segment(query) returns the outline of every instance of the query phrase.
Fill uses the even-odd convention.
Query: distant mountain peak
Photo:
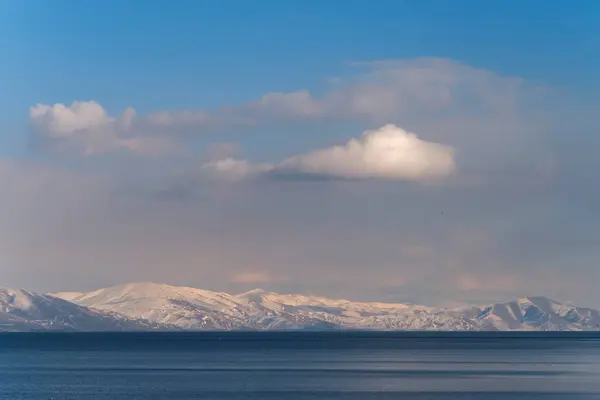
[[[259,288],[254,288],[256,289],[253,289],[243,293],[237,294],[238,297],[244,297],[252,295],[261,295],[269,293],[269,292]]]
[[[3,289],[0,289],[0,305],[14,309],[26,310],[32,307],[32,299],[30,293],[22,289],[12,289],[7,288]]]
[[[108,311],[104,312],[83,306],[62,298],[56,295],[49,295],[39,294],[20,289],[18,290],[0,288],[0,331],[24,331],[57,330],[102,331],[137,330],[147,330],[157,328],[156,324],[115,314]]]

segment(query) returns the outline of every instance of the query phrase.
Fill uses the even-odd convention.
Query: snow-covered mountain
[[[23,290],[0,289],[0,331],[29,331],[52,330],[101,331],[146,330],[160,328],[157,324],[128,317],[118,314],[93,310],[66,300],[48,295],[37,294]]]
[[[53,296],[64,298],[80,305],[102,311],[118,313],[131,318],[140,318],[160,324],[167,324],[190,330],[228,330],[251,329],[320,329],[334,328],[338,326],[321,319],[312,317],[310,313],[299,310],[285,310],[283,305],[267,307],[261,305],[252,294],[237,296],[224,293],[191,288],[148,283],[135,283],[112,287],[78,295],[57,293]]]
[[[119,314],[127,318],[146,320],[161,326],[173,326],[188,330],[278,330],[301,329],[321,330],[330,329],[410,330],[600,330],[600,312],[590,309],[566,305],[541,297],[526,298],[487,306],[456,309],[433,308],[417,305],[351,301],[295,294],[280,294],[258,290],[235,295],[192,288],[149,283],[134,283],[102,289],[87,293],[57,293],[52,295],[101,312]]]
[[[600,312],[593,309],[578,307],[559,303],[544,297],[528,297],[505,303],[501,303],[479,308],[476,315],[470,315],[480,321],[483,327],[500,330],[530,330],[561,331],[600,330]]]

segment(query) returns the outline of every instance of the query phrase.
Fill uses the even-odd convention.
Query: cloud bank
[[[567,118],[555,109],[540,108],[537,90],[526,82],[448,60],[426,59],[362,63],[319,90],[273,91],[241,103],[210,108],[152,112],[142,115],[131,109],[112,115],[98,102],[35,105],[30,111],[31,135],[44,150],[62,152],[35,165],[15,160],[0,162],[3,195],[0,199],[0,252],[3,256],[0,280],[6,285],[42,290],[85,290],[125,281],[150,280],[236,292],[258,285],[277,291],[310,291],[334,296],[420,302],[453,299],[494,300],[521,295],[541,294],[579,302],[600,301],[592,284],[597,281],[599,195],[590,172],[598,169],[595,135],[563,135],[567,132],[585,132],[592,119]],[[401,184],[397,182],[422,182],[443,181],[443,185]],[[72,164],[67,154],[85,155]],[[168,157],[128,157],[138,155],[172,155]],[[300,176],[300,184],[287,184]],[[223,180],[240,184],[218,184]]]
[[[321,93],[312,93],[306,90],[287,92],[270,92],[241,104],[229,104],[211,108],[152,112],[142,116],[132,108],[125,109],[120,116],[112,116],[96,101],[77,101],[69,105],[59,104],[49,105],[39,104],[31,108],[30,121],[36,137],[50,148],[66,148],[89,155],[97,155],[115,151],[146,154],[164,153],[179,147],[185,148],[190,140],[197,137],[222,133],[237,134],[250,130],[259,131],[276,125],[285,129],[302,123],[304,131],[316,128],[307,124],[356,124],[363,128],[393,124],[400,125],[457,148],[465,147],[469,149],[485,146],[485,140],[491,143],[495,153],[515,146],[533,135],[534,129],[525,123],[532,100],[536,98],[540,88],[528,86],[522,79],[497,75],[492,72],[445,59],[427,58],[421,59],[354,63],[351,74],[334,80]]]

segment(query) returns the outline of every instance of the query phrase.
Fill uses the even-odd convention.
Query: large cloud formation
[[[273,173],[279,176],[291,173],[338,179],[375,179],[425,181],[435,180],[447,177],[455,171],[454,151],[452,147],[419,139],[416,134],[408,132],[392,124],[388,124],[378,129],[365,131],[359,138],[353,138],[343,145],[320,149],[308,153],[287,158],[278,164],[254,164],[247,161],[228,157],[223,159],[210,161],[201,168],[227,180],[238,180],[257,177],[262,174]]]
[[[521,142],[533,132],[530,126],[524,126],[523,119],[528,112],[525,103],[537,92],[520,79],[498,75],[492,72],[446,59],[420,59],[371,62],[352,65],[359,72],[337,79],[319,94],[303,90],[287,92],[270,92],[241,104],[232,104],[211,108],[151,112],[142,116],[130,107],[117,116],[110,116],[101,105],[93,101],[79,101],[72,104],[36,105],[30,110],[30,117],[36,136],[51,147],[66,148],[93,155],[115,151],[154,154],[170,151],[179,144],[185,147],[185,141],[191,137],[219,132],[239,133],[249,129],[263,129],[271,124],[324,123],[353,123],[364,127],[381,126],[387,123],[401,124],[415,131],[435,134],[436,139],[454,146],[478,147],[487,141],[495,153]]]

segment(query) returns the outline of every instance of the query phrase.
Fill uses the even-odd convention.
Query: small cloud
[[[66,137],[79,133],[77,132],[99,129],[104,129],[113,122],[112,118],[108,116],[102,106],[93,101],[85,102],[79,102],[75,101],[70,107],[59,103],[51,106],[39,104],[30,109],[30,117],[33,124],[49,136],[54,137]]]
[[[77,150],[86,155],[95,155],[117,150],[123,150],[134,153],[146,155],[155,155],[174,151],[179,149],[179,145],[172,137],[145,134],[141,134],[135,130],[137,116],[134,109],[127,108],[120,117],[110,117],[102,106],[94,101],[76,101],[69,106],[59,103],[52,105],[38,104],[30,108],[30,120],[33,131],[50,147],[64,149]]]

